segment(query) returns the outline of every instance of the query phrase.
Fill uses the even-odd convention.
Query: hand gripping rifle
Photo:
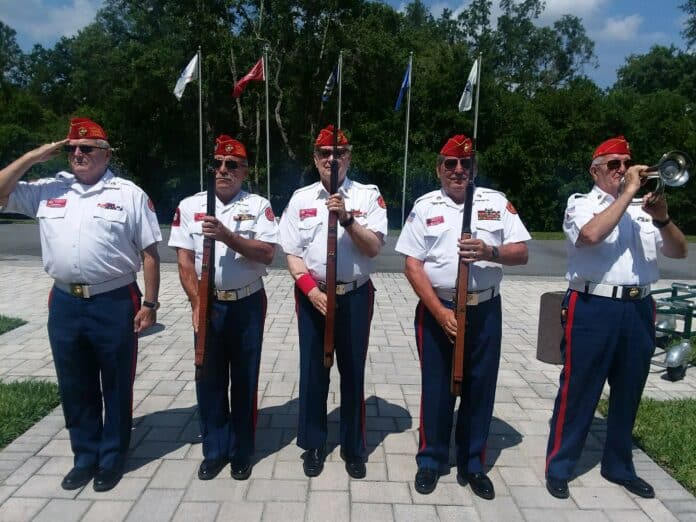
[[[324,367],[329,369],[333,365],[335,341],[336,297],[337,248],[337,231],[338,213],[332,210],[329,214],[327,241],[326,284],[327,305],[326,310],[324,337]],[[337,159],[338,125],[334,129],[329,194],[335,194],[338,190],[338,171],[339,167]]]
[[[467,306],[469,271],[470,267],[468,262],[464,261],[462,257],[458,257],[458,266],[457,283],[455,297],[455,315],[457,322],[457,333],[455,338],[452,359],[451,393],[456,396],[461,395],[464,375],[465,343]],[[474,181],[477,169],[475,150],[472,156],[472,170],[468,178],[463,213],[461,239],[471,239],[471,222],[473,202],[473,197],[475,189]]]
[[[206,355],[209,342],[209,330],[211,319],[212,300],[215,275],[215,238],[205,237],[203,241],[203,247],[201,276],[198,287],[198,330],[195,345],[195,378],[197,382],[204,377]],[[214,174],[208,182],[207,193],[207,201],[206,216],[215,216],[215,179]]]

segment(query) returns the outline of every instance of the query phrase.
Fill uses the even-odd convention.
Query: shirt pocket
[[[483,220],[477,222],[474,237],[483,241],[488,245],[498,246],[503,244],[503,225],[502,221],[494,220]]]
[[[456,243],[456,238],[451,238],[455,232],[452,225],[443,222],[436,225],[427,226],[424,237],[427,255],[436,258],[442,258],[446,255],[457,250]],[[452,247],[451,241],[455,242],[454,247]]]
[[[302,220],[298,225],[298,228],[301,241],[304,246],[312,243],[322,228],[323,223],[320,219],[316,218]]]
[[[50,207],[43,203],[39,207],[36,216],[39,221],[41,231],[46,238],[55,237],[61,228],[63,228],[65,218],[67,210],[67,206],[54,207]]]
[[[127,218],[127,213],[121,209],[112,209],[100,207],[96,207],[93,214],[97,226],[109,237],[112,242],[115,242],[124,230],[126,226]]]
[[[255,235],[254,225],[256,221],[253,219],[243,219],[245,220],[236,221],[232,228],[233,232],[237,233],[246,239],[253,239]]]
[[[652,223],[647,223],[641,224],[639,236],[645,261],[651,262],[656,261],[657,257],[656,238],[656,231]]]

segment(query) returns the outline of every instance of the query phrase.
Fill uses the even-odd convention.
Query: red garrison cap
[[[216,138],[216,143],[214,155],[225,156],[234,156],[242,158],[247,158],[247,154],[244,145],[240,142],[227,135],[221,135]]]
[[[334,146],[334,125],[330,124],[325,128],[320,131],[315,141],[315,147],[330,146]],[[349,141],[341,129],[338,129],[337,138],[337,145],[342,146],[349,145]]]
[[[592,157],[593,160],[599,156],[611,154],[625,154],[630,155],[631,153],[629,144],[623,136],[618,136],[607,140],[600,144],[595,150]]]
[[[67,137],[69,139],[99,139],[108,140],[107,136],[102,127],[88,118],[72,118],[70,121],[70,125]]]
[[[450,138],[441,149],[440,154],[447,156],[451,156],[461,158],[469,157],[472,156],[473,148],[471,139],[462,134],[456,135]]]

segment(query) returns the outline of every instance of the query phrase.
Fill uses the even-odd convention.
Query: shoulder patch
[[[148,198],[148,200],[147,204],[150,211],[155,212],[155,207],[153,202],[151,198]]]
[[[512,214],[517,214],[517,211],[514,206],[509,200],[506,206],[507,211],[511,213]]]
[[[271,207],[270,206],[266,208],[265,213],[266,218],[271,222],[275,220],[275,216]]]
[[[377,200],[378,205],[382,208],[385,209],[387,208],[386,204],[382,196],[380,195]]]
[[[171,226],[174,227],[178,227],[181,225],[181,221],[180,210],[178,207],[175,211],[172,221]]]

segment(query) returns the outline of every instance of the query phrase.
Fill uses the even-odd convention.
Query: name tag
[[[437,216],[435,217],[426,219],[426,225],[429,226],[433,226],[444,223],[444,216]]]
[[[299,216],[301,220],[311,217],[316,217],[317,215],[317,208],[311,208],[307,209],[300,209]]]
[[[67,203],[67,199],[61,199],[51,198],[46,201],[46,206],[50,208],[60,208],[65,207]]]
[[[203,212],[201,213],[195,213],[194,216],[194,222],[203,221],[206,215],[207,214]]]

